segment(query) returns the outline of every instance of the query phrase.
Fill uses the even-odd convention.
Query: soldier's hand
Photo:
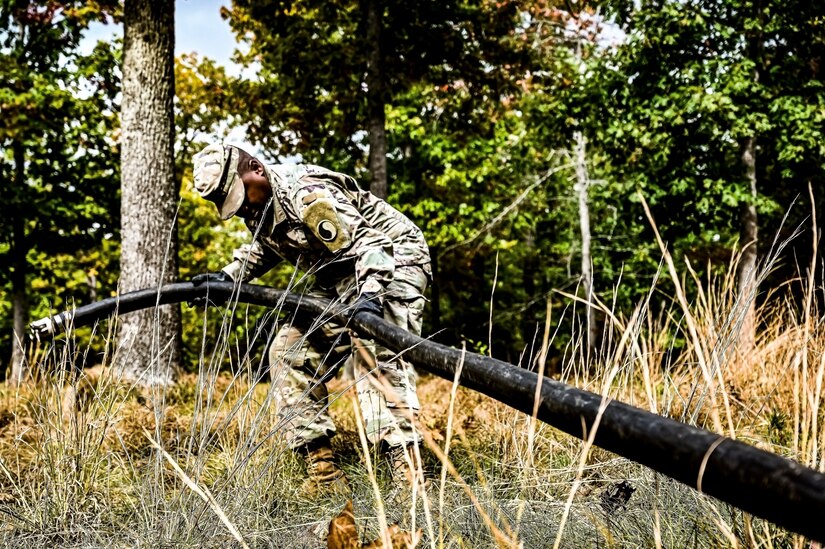
[[[378,297],[378,294],[374,292],[365,292],[359,296],[352,306],[349,312],[349,318],[352,319],[359,313],[364,312],[383,318],[383,307]]]
[[[33,341],[39,342],[44,340],[53,335],[55,331],[54,324],[51,317],[45,317],[29,324],[29,338]]]
[[[218,272],[206,273],[198,274],[191,278],[191,282],[196,286],[204,284],[208,287],[209,283],[224,282],[232,282],[233,280],[227,273],[220,271]],[[194,298],[187,302],[190,307],[203,307],[209,304],[214,305],[221,305],[225,303],[227,299],[216,299],[212,296],[207,297],[208,293]]]

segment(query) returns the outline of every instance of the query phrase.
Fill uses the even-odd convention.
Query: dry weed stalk
[[[308,500],[298,492],[302,471],[280,439],[284,420],[275,414],[277,376],[269,383],[257,383],[258,360],[239,350],[266,336],[244,315],[249,340],[242,346],[233,336],[236,303],[223,314],[220,336],[212,346],[204,338],[197,377],[185,378],[173,389],[143,394],[117,383],[106,368],[76,379],[44,370],[32,383],[0,398],[0,491],[11,495],[13,506],[0,497],[0,511],[11,517],[9,539],[38,532],[46,540],[57,532],[70,532],[84,540],[130,540],[131,545],[200,544],[218,536],[259,547],[276,540],[302,540],[341,509],[337,501]],[[424,450],[417,464],[432,460],[440,473],[439,487],[421,491],[425,518],[418,517],[416,503],[405,514],[410,523],[422,522],[426,532],[421,542],[432,547],[467,546],[530,547],[554,537],[557,545],[730,545],[773,546],[802,541],[762,521],[755,521],[644,469],[591,447],[594,428],[584,444],[557,433],[528,415],[516,413],[448,382],[425,381],[435,388],[424,408],[444,409],[435,423],[419,424]],[[668,254],[663,264],[682,297],[653,311],[658,276],[654,278],[648,296],[626,315],[613,304],[593,299],[609,322],[597,360],[587,362],[577,347],[583,335],[574,327],[561,378],[584,388],[598,387],[606,401],[617,398],[660,413],[702,423],[709,418],[716,427],[816,467],[825,468],[825,427],[822,415],[825,374],[825,330],[819,321],[813,262],[798,282],[804,290],[801,303],[780,296],[757,310],[762,326],[751,355],[739,353],[736,336],[746,299],[736,293],[734,256],[725,273],[700,277],[688,262],[682,275]],[[376,509],[367,527],[391,544],[386,528],[395,509],[383,504],[384,480],[362,436],[358,406],[331,398],[332,413],[351,427],[337,444],[352,465],[359,505]],[[606,515],[598,509],[600,495],[616,481],[632,480],[637,489],[627,508]],[[525,357],[542,371],[552,338],[550,304],[536,359]],[[36,361],[70,366],[75,359],[67,348],[37,351]],[[124,350],[107,347],[104,366]],[[688,342],[680,354],[673,351],[677,336]],[[273,325],[283,321],[278,310],[267,321]],[[244,537],[227,538],[228,524]],[[437,488],[437,510],[428,505]]]

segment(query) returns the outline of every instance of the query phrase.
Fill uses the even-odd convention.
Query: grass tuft
[[[257,341],[233,341],[235,330],[226,325],[217,341],[204,341],[198,374],[182,375],[174,386],[143,389],[120,379],[111,367],[116,354],[111,333],[92,333],[96,348],[105,348],[97,366],[78,373],[80,345],[71,334],[69,342],[36,349],[30,358],[31,379],[19,387],[0,385],[0,541],[4,546],[119,547],[323,547],[328,524],[345,506],[348,496],[318,496],[303,492],[305,465],[285,446],[272,383],[256,380],[260,360],[233,350],[261,348]],[[351,483],[353,516],[363,541],[377,539],[394,523],[421,536],[418,547],[633,547],[802,546],[801,538],[737,510],[627,460],[571,438],[534,419],[448,381],[422,374],[419,384],[422,469],[429,482],[414,500],[398,505],[386,461],[363,438],[350,380],[333,380],[330,412],[340,430],[332,445]],[[671,258],[667,268],[683,290],[670,306],[655,305],[656,280],[648,298],[627,315],[601,303],[608,325],[596,360],[585,361],[581,348],[584,332],[575,328],[558,379],[640,407],[715,430],[820,469],[825,468],[825,432],[822,399],[825,363],[825,332],[816,300],[775,296],[757,311],[758,337],[744,345],[739,335],[748,301],[737,292],[735,258],[726,275],[701,279],[686,264],[681,274]],[[541,369],[553,336],[548,324],[536,338],[543,344],[523,362]],[[800,278],[804,296],[815,291],[806,271]]]

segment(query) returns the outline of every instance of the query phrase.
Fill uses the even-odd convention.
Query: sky
[[[175,25],[176,29],[175,46],[175,54],[195,52],[201,56],[211,58],[221,65],[225,66],[231,74],[236,74],[239,68],[231,62],[230,58],[237,45],[233,34],[227,22],[220,17],[220,6],[230,4],[230,0],[176,0]],[[116,36],[122,37],[123,30],[121,25],[94,24],[87,32],[81,44],[82,49],[89,52],[98,40],[109,40]]]

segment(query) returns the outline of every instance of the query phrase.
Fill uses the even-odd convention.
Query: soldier
[[[352,177],[313,165],[267,165],[236,146],[212,144],[193,156],[195,190],[204,198],[215,203],[222,219],[241,216],[253,235],[253,241],[233,252],[233,260],[219,272],[195,276],[192,282],[227,281],[248,281],[262,275],[283,259],[315,277],[311,295],[332,299],[347,306],[352,315],[364,310],[420,336],[425,289],[431,274],[429,251],[421,230],[392,206],[361,188]],[[410,416],[419,409],[413,367],[387,349],[368,340],[360,340],[360,349],[351,343],[345,326],[330,322],[312,331],[288,324],[281,326],[268,351],[271,375],[289,446],[306,455],[311,484],[318,488],[345,488],[346,478],[335,462],[329,441],[336,429],[327,411],[328,393],[325,382],[334,376],[343,359],[351,362],[356,376],[356,386],[368,438],[388,453],[395,481],[414,478],[410,448],[416,437]],[[386,381],[394,389],[391,394],[377,389],[376,378]]]

